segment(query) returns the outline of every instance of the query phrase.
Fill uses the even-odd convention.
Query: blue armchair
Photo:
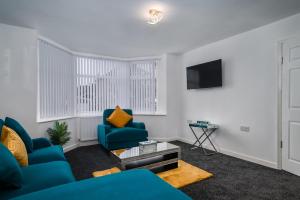
[[[98,140],[101,145],[105,148],[109,150],[128,148],[132,147],[137,146],[140,141],[146,141],[148,136],[148,132],[145,128],[145,124],[141,122],[133,122],[133,120],[129,121],[129,122],[125,127],[121,128],[119,128],[115,127],[106,120],[112,113],[115,109],[106,109],[103,113],[103,124],[99,124],[97,129],[98,135]],[[128,109],[124,109],[125,112],[131,115],[132,115],[132,110]]]

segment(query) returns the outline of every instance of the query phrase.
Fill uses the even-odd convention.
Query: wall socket
[[[250,132],[250,127],[248,126],[240,126],[240,131],[245,132]]]

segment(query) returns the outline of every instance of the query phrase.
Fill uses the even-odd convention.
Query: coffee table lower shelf
[[[121,168],[124,170],[135,169],[148,169],[156,173],[157,173],[168,170],[173,169],[178,167],[178,158],[174,158],[172,159],[159,161],[157,162],[149,162],[141,164],[141,162],[144,162],[144,160],[142,161],[137,161],[129,163],[124,164],[126,163],[121,164]]]
[[[140,154],[137,156],[130,156],[126,158],[121,158],[121,156],[117,156],[112,151],[112,154],[113,158],[117,159],[122,170],[139,169],[148,169],[155,173],[159,173],[160,172],[165,171],[179,167],[178,166],[178,161],[180,158],[180,147],[176,148],[175,144],[175,148],[169,149],[162,151],[145,154]]]

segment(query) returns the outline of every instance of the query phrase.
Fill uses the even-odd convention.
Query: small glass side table
[[[218,153],[218,152],[210,138],[210,137],[219,127],[219,126],[215,124],[211,124],[207,122],[199,122],[195,123],[190,123],[189,126],[196,140],[193,144],[191,149],[201,148],[205,155],[212,155]],[[204,147],[203,149],[203,143],[207,140],[208,140],[213,148],[214,149],[213,153],[207,153],[207,152]],[[202,134],[199,136],[198,137],[193,128],[198,128],[202,130]]]

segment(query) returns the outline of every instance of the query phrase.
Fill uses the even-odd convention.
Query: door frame
[[[296,33],[278,41],[277,44],[277,93],[277,142],[277,169],[283,170],[282,169],[283,158],[282,143],[283,138],[282,123],[282,115],[283,111],[282,104],[282,97],[283,99],[282,92],[282,83],[283,67],[284,63],[283,54],[283,47],[284,43],[290,39],[295,38],[300,36],[300,32],[296,32]]]
[[[282,77],[283,71],[282,73],[283,67],[283,46],[284,42],[288,39],[284,39],[279,41],[278,40],[277,49],[277,95],[277,139],[277,169],[282,169],[282,156],[283,158],[282,151],[282,147],[281,145],[283,137],[282,132]]]

